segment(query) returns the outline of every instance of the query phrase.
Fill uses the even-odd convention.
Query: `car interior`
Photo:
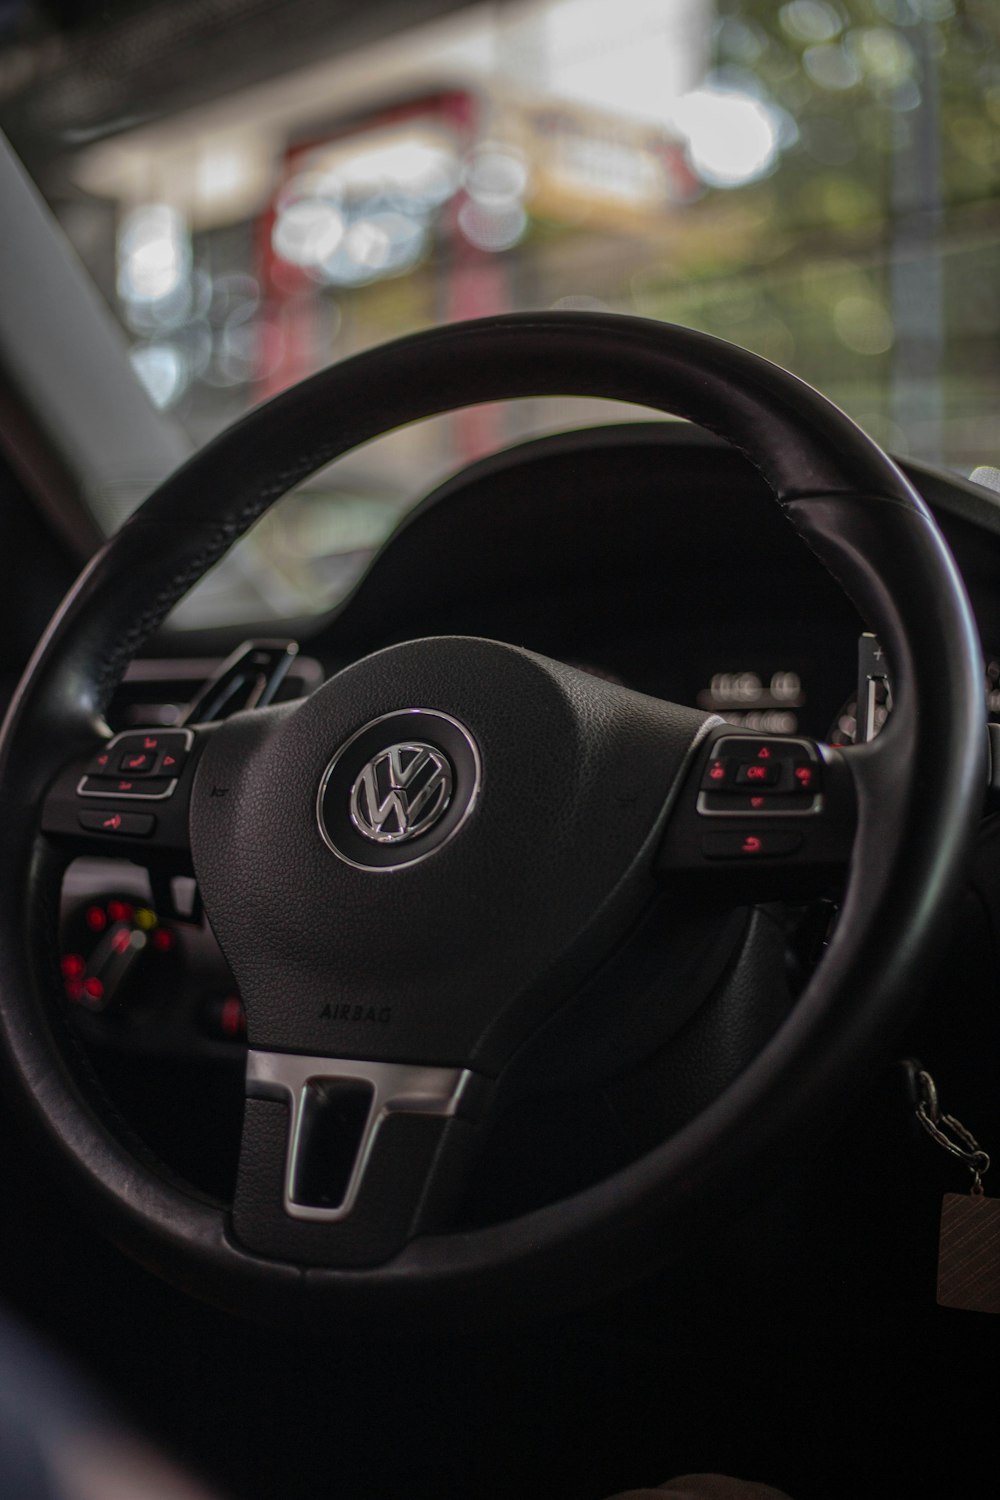
[[[0,1489],[25,1500],[99,1495],[602,1500],[686,1475],[733,1476],[798,1500],[991,1496],[1000,1274],[1000,1053],[1000,254],[1000,16],[971,0],[627,0],[347,6],[256,0],[20,0],[0,9],[0,997],[6,1228],[0,1236]],[[677,1495],[753,1496],[722,1478]]]

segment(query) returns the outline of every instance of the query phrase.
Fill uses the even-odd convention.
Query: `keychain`
[[[1000,1199],[985,1196],[982,1179],[990,1167],[990,1158],[967,1128],[952,1115],[941,1113],[936,1086],[931,1075],[917,1065],[912,1074],[917,1094],[916,1115],[924,1129],[936,1143],[964,1163],[973,1176],[969,1194],[945,1193],[942,1204],[938,1264],[937,1301],[941,1306],[1000,1314]]]

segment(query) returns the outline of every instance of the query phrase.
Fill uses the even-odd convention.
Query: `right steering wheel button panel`
[[[822,768],[807,741],[775,738],[767,739],[732,736],[717,741],[702,779],[698,810],[704,815],[798,813],[809,813],[817,808],[822,786]]]
[[[815,743],[803,738],[722,733],[711,745],[697,780],[696,819],[682,819],[665,862],[692,870],[708,862],[748,866],[792,861],[798,869],[813,862],[830,863],[830,829],[824,829],[817,840],[818,824],[830,822],[813,815],[829,812],[824,777],[827,768]]]

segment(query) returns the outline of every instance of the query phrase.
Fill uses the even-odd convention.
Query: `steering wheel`
[[[985,715],[977,634],[958,572],[926,507],[890,459],[839,410],[789,373],[735,346],[687,329],[612,315],[539,313],[498,317],[423,332],[346,360],[249,413],[167,480],[90,562],[52,622],[20,684],[0,741],[0,1022],[10,1086],[33,1130],[118,1244],[181,1286],[242,1311],[282,1317],[480,1317],[484,1308],[557,1306],[639,1276],[728,1210],[778,1147],[812,1128],[887,1049],[916,1002],[961,879],[987,782]],[[111,737],[103,715],[127,664],[177,601],[282,493],[340,454],[405,422],[479,402],[555,394],[615,398],[683,415],[729,440],[761,470],[788,520],[874,628],[891,664],[894,713],[872,743],[843,751],[809,740],[746,735],[706,713],[649,698],[510,645],[464,637],[421,639],[381,651],[341,671],[304,701],[234,715],[143,746]],[[458,1227],[448,1216],[506,1075],[532,1036],[571,1005],[663,889],[682,889],[704,903],[797,897],[837,873],[847,886],[830,946],[786,1020],[725,1089],[668,1139],[594,1185],[500,1224]],[[65,1027],[52,955],[60,876],[72,856],[115,852],[164,871],[192,869],[246,1008],[249,1053],[236,1201],[217,1204],[177,1181],[111,1118]]]

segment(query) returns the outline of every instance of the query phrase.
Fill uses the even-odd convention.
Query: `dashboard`
[[[803,734],[846,744],[856,738],[859,643],[866,623],[816,558],[799,541],[750,463],[732,449],[688,424],[655,422],[597,428],[535,440],[467,467],[418,504],[381,550],[347,600],[325,620],[289,630],[301,648],[278,696],[299,697],[359,657],[408,638],[445,634],[479,635],[518,644],[653,695],[710,709],[734,725],[769,734]],[[244,1024],[240,998],[192,888],[158,890],[144,870],[120,860],[85,860],[72,865],[65,881],[59,959],[68,1014],[107,1090],[151,1150],[204,1192],[223,1198],[232,1184],[243,1086]],[[908,471],[936,514],[969,589],[984,645],[984,686],[991,718],[1000,718],[1000,498],[955,476],[913,466]],[[176,724],[235,641],[164,633],[122,683],[108,715],[114,730]],[[892,699],[877,706],[881,723]]]

